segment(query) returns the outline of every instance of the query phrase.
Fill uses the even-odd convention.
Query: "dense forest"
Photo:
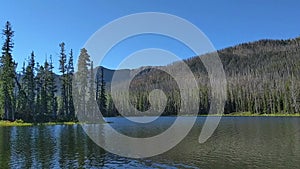
[[[227,80],[227,98],[224,111],[226,114],[236,112],[248,112],[258,114],[294,114],[300,112],[300,37],[286,40],[261,40],[254,42],[242,44],[217,51],[220,58],[223,64]],[[146,88],[150,90],[159,86],[168,94],[168,103],[163,115],[172,115],[178,113],[180,102],[180,93],[175,81],[166,73],[153,67],[149,67],[138,75],[132,83],[131,89],[136,93],[133,97],[133,103],[140,109],[147,109],[148,104],[147,97],[148,92],[143,92]],[[193,91],[199,93],[200,101],[199,114],[207,114],[208,112],[211,100],[211,91],[207,72],[199,57],[195,57],[185,60],[185,61],[197,78],[200,91]],[[179,69],[180,64],[174,63],[167,66],[170,69]],[[209,57],[210,54],[199,56],[202,57]],[[189,99],[193,99],[192,94]],[[185,76],[184,72],[181,76]]]
[[[119,113],[114,104],[110,91],[111,74],[106,68],[95,66],[86,49],[81,49],[78,59],[77,74],[74,70],[73,57],[73,50],[67,51],[63,42],[58,45],[59,53],[59,66],[59,75],[55,74],[51,55],[42,65],[35,61],[35,55],[33,51],[29,58],[23,64],[21,72],[16,72],[17,64],[13,59],[12,53],[14,45],[13,40],[14,32],[11,25],[8,21],[3,30],[3,40],[2,53],[0,61],[0,119],[13,121],[19,119],[29,122],[70,121],[77,121],[77,111],[87,115],[95,113],[98,108],[104,116],[118,116]],[[225,113],[242,112],[247,112],[263,114],[290,113],[300,113],[300,38],[284,40],[263,40],[242,44],[217,51],[223,64],[227,80],[227,100],[225,106]],[[149,93],[154,89],[162,89],[167,97],[167,103],[162,115],[177,115],[181,104],[180,91],[176,82],[171,76],[156,67],[147,67],[136,75],[130,83],[130,99],[125,103],[121,103],[122,112],[131,104],[138,110],[143,111],[148,110],[150,106],[149,99]],[[211,101],[211,92],[208,75],[199,57],[197,56],[183,61],[189,66],[197,80],[199,89],[191,89],[189,100],[199,96],[199,114],[207,114]],[[120,87],[127,77],[140,69],[132,70],[114,70],[126,72],[123,80],[119,82]],[[176,62],[163,67],[171,71],[181,69]],[[140,115],[135,112],[124,112],[128,115]],[[73,95],[79,95],[81,99],[74,99]],[[124,93],[120,92],[118,97],[123,97]],[[200,57],[209,57],[208,53]],[[184,78],[185,72],[180,75]],[[95,107],[94,100],[97,103]]]

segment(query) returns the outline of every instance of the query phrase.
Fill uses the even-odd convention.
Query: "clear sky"
[[[0,17],[0,23],[3,28],[6,21],[10,21],[15,31],[13,57],[19,64],[19,69],[23,61],[34,51],[39,62],[43,62],[45,58],[52,55],[56,69],[58,65],[59,42],[65,42],[68,51],[72,48],[74,51],[76,60],[80,50],[91,35],[101,27],[117,18],[130,14],[141,12],[161,12],[173,14],[183,18],[194,24],[205,33],[217,50],[237,44],[262,39],[283,39],[292,38],[300,35],[300,0],[218,0],[149,0],[88,0],[84,1],[74,0],[25,0],[21,1],[15,0],[1,0]],[[122,44],[108,55],[102,65],[109,68],[115,68],[120,60],[127,55],[137,50],[145,48],[158,47],[163,49],[170,50],[184,58],[191,57],[192,54],[187,50],[178,50],[176,42],[165,43],[163,38],[158,41],[162,43],[159,43],[151,41],[152,37],[138,37],[132,38],[128,44],[122,46]]]

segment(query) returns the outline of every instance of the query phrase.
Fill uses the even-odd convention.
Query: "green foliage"
[[[63,42],[59,44],[60,50],[59,68],[61,74],[60,78],[61,82],[61,109],[59,111],[59,115],[63,117],[61,118],[65,118],[68,113],[68,107],[67,90],[67,82],[68,78],[66,74],[67,64],[66,65],[67,61],[65,51],[65,43]]]
[[[0,62],[0,118],[12,121],[19,119],[29,122],[39,123],[41,122],[76,121],[75,106],[78,111],[88,117],[94,117],[97,109],[93,104],[96,100],[99,109],[104,116],[115,116],[119,115],[109,90],[109,80],[106,84],[104,71],[103,67],[97,68],[94,73],[94,66],[86,49],[81,49],[78,64],[78,73],[74,74],[73,51],[69,52],[69,60],[67,57],[64,43],[60,43],[59,62],[60,76],[53,73],[54,66],[51,59],[43,64],[36,63],[33,51],[30,56],[21,73],[16,74],[16,64],[13,60],[12,53],[14,32],[8,21],[3,30],[4,40]],[[299,38],[286,40],[262,40],[251,43],[245,43],[218,51],[221,60],[226,74],[227,82],[227,100],[225,104],[225,113],[231,115],[293,115],[298,115],[300,111],[300,47]],[[176,115],[180,110],[182,103],[180,90],[175,80],[169,74],[154,67],[146,67],[146,69],[139,73],[130,84],[129,101],[120,103],[120,111],[125,111],[125,115],[140,115],[135,112],[126,111],[131,103],[138,111],[146,111],[150,108],[149,93],[155,89],[163,90],[167,98],[166,106],[162,115]],[[206,115],[209,111],[212,99],[208,74],[199,56],[184,60],[194,74],[198,82],[199,89],[190,89],[186,107],[190,108],[194,107],[192,100],[199,96],[199,115]],[[176,62],[165,67],[171,72],[176,72],[188,85],[189,81],[185,76],[185,72],[177,72],[182,68]],[[154,100],[155,106],[162,105],[161,100]],[[122,97],[128,93],[119,92],[116,97]],[[200,57],[210,57],[209,53]],[[79,98],[73,100],[73,94]],[[188,110],[185,114],[189,114],[193,110]],[[138,70],[129,70],[129,74],[133,72]],[[23,121],[16,121],[15,123],[23,123]],[[121,80],[118,85],[122,86]],[[75,76],[76,81],[72,81]]]
[[[18,94],[18,100],[19,106],[17,110],[18,114],[19,114],[20,118],[29,119],[35,116],[35,98],[36,94],[35,89],[36,91],[35,71],[35,56],[33,51],[28,62],[28,64],[25,69],[25,63],[23,66],[23,75],[22,81],[21,88]]]
[[[67,115],[69,120],[75,121],[76,120],[75,115],[75,110],[73,98],[73,78],[74,72],[73,57],[73,53],[72,48],[69,55],[69,59],[67,67],[67,93],[68,113]]]
[[[77,86],[79,86],[78,91],[79,102],[77,103],[78,107],[78,112],[83,114],[83,115],[87,117],[88,115],[87,109],[86,107],[87,99],[86,97],[88,85],[88,75],[89,71],[88,68],[90,65],[90,57],[88,54],[86,49],[84,48],[82,48],[80,53],[78,61],[78,72],[76,75],[76,80],[77,78],[76,85]]]
[[[19,123],[23,123],[25,122],[21,119],[18,119],[14,122]]]
[[[96,98],[99,109],[101,113],[105,116],[112,116],[108,114],[107,107],[107,98],[105,88],[106,88],[106,84],[104,80],[104,72],[103,67],[97,69],[96,80]]]
[[[30,123],[26,123],[21,120],[17,120],[13,122],[9,121],[0,121],[0,126],[5,127],[20,126],[31,126],[34,124]]]
[[[15,118],[15,99],[13,91],[15,86],[16,71],[15,73],[16,64],[13,60],[12,55],[12,50],[14,45],[13,42],[12,37],[14,36],[14,32],[12,29],[10,22],[6,22],[5,28],[3,30],[3,35],[5,39],[2,49],[2,55],[0,59],[0,76],[1,84],[0,82],[1,97],[0,102],[1,100],[1,105],[3,105],[3,110],[1,114],[3,114],[3,118],[7,120],[14,120]]]
[[[91,60],[90,67],[90,71],[89,86],[88,93],[89,97],[87,103],[87,112],[93,117],[95,117],[96,109],[95,105],[96,101],[94,100],[96,100],[95,93],[95,86],[94,88],[95,83],[94,76],[93,63]]]
[[[228,48],[218,51],[219,56],[223,64],[227,80],[227,100],[225,106],[225,113],[229,114],[235,112],[250,112],[254,114],[295,114],[300,112],[300,54],[299,52],[300,44],[298,39],[280,40],[263,40],[251,43],[247,43]],[[178,111],[180,103],[180,97],[174,95],[179,89],[175,82],[170,76],[154,67],[149,67],[137,75],[131,83],[130,90],[132,96],[130,101],[138,110],[143,111],[148,109],[148,95],[150,91],[156,88],[162,89],[168,96],[168,100],[166,108],[163,115],[175,115]],[[194,90],[193,93],[199,94],[200,100],[199,114],[205,114],[209,111],[211,99],[211,90],[207,71],[198,56],[185,60],[185,61],[197,78],[199,86],[199,91]],[[176,71],[181,70],[178,63],[175,63],[167,66],[167,70]],[[206,54],[199,57],[210,57],[210,54]],[[192,99],[196,96],[192,94],[187,98]],[[120,109],[125,110],[127,105],[122,103],[124,108]],[[183,77],[184,79],[184,72],[181,72]],[[122,93],[119,93],[120,97],[122,97]],[[188,115],[189,111],[184,113]],[[188,84],[188,79],[185,80]]]

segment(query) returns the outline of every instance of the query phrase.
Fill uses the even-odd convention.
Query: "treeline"
[[[284,40],[262,40],[255,42],[243,44],[217,51],[223,65],[227,80],[227,99],[224,111],[225,113],[244,112],[248,112],[260,114],[291,114],[300,113],[300,38]],[[131,83],[131,96],[130,103],[140,110],[146,110],[150,107],[148,97],[151,90],[159,88],[163,90],[167,96],[168,100],[163,115],[176,115],[180,109],[181,101],[180,91],[175,81],[171,76],[155,67],[149,67],[138,74]],[[199,89],[192,89],[188,98],[192,100],[188,102],[188,107],[193,107],[193,99],[199,96],[200,100],[199,105],[199,114],[207,114],[209,110],[212,98],[209,80],[206,70],[199,57],[194,57],[185,61],[192,71],[198,81]],[[191,82],[185,76],[185,72],[180,72],[180,64],[176,63],[162,68],[178,73],[187,84]],[[125,111],[129,105],[128,103],[120,103]],[[139,115],[132,112],[124,112],[133,115]],[[209,54],[200,56],[201,57],[209,57]],[[120,97],[126,93],[119,93]],[[161,104],[157,99],[158,105]],[[187,110],[186,114],[190,113]]]
[[[248,112],[264,114],[274,114],[278,113],[283,114],[289,114],[300,113],[300,38],[294,38],[296,39],[282,40],[262,40],[252,43],[248,43],[236,46],[219,52],[219,54],[222,59],[227,76],[228,84],[228,98],[225,109],[227,113],[234,112]]]
[[[54,66],[52,60],[52,56],[42,64],[35,61],[35,54],[32,52],[26,64],[24,61],[21,73],[16,73],[17,63],[13,60],[12,53],[14,45],[13,40],[14,32],[10,23],[11,22],[6,22],[5,28],[3,30],[4,41],[2,49],[2,55],[0,61],[0,119],[13,121],[17,119],[20,119],[27,122],[34,122],[36,123],[54,121],[75,121],[77,120],[75,108],[81,109],[81,107],[75,107],[73,96],[74,93],[82,93],[86,91],[84,84],[89,85],[91,97],[96,96],[92,93],[95,93],[94,83],[88,83],[73,80],[74,73],[73,56],[72,48],[68,54],[65,49],[65,43],[60,43],[59,46],[60,50],[59,55],[59,69],[60,75],[56,75],[54,72]],[[99,70],[97,73],[98,80],[95,82],[97,87],[96,92],[98,101],[101,109],[105,112],[106,110],[106,104],[105,83],[103,77],[103,71]],[[93,70],[93,64],[90,60],[86,50],[82,49],[79,58],[78,70],[85,71]],[[80,83],[81,88],[73,90],[73,86],[77,86],[76,83]],[[89,109],[88,111],[94,111]]]
[[[54,67],[51,57],[42,64],[36,63],[34,52],[32,52],[28,62],[23,64],[22,72],[17,74],[16,69],[17,65],[14,61],[12,56],[14,31],[8,21],[3,30],[4,40],[0,62],[0,119],[11,120],[20,119],[30,122],[65,121],[77,121],[78,113],[91,118],[98,117],[100,112],[105,116],[118,116],[121,112],[126,115],[140,115],[138,111],[131,111],[131,106],[140,111],[145,111],[150,108],[149,95],[153,89],[162,89],[167,97],[166,106],[161,115],[176,115],[179,111],[182,103],[180,90],[175,79],[165,72],[153,67],[148,67],[136,75],[130,83],[130,91],[121,90],[116,93],[116,98],[123,98],[129,94],[129,100],[113,101],[110,90],[110,82],[104,82],[104,67],[94,69],[94,65],[86,49],[81,49],[78,61],[78,72],[74,73],[73,56],[73,51],[66,52],[64,43],[59,44],[59,76],[53,72]],[[227,100],[225,104],[225,113],[242,112],[247,112],[263,114],[290,113],[300,113],[300,38],[285,40],[263,40],[239,45],[218,51],[227,79]],[[207,72],[199,57],[193,57],[184,61],[190,68],[197,80],[199,89],[189,89],[186,107],[190,108],[194,107],[194,101],[199,96],[199,114],[207,114],[212,100],[210,84]],[[179,63],[175,63],[159,68],[176,74],[187,84],[192,82],[186,76],[186,72],[182,71]],[[165,103],[159,99],[153,99],[154,106],[159,107]],[[123,76],[118,85],[121,89],[126,80]],[[140,69],[129,70],[128,74],[133,74]],[[201,57],[210,57],[209,54],[200,56]],[[193,110],[187,110],[186,115]],[[117,110],[115,103],[119,104]]]
[[[74,107],[72,100],[72,76],[74,72],[73,59],[73,54],[72,49],[69,54],[68,61],[67,63],[67,57],[65,53],[65,44],[63,43],[59,44],[60,50],[59,70],[62,75],[60,76],[61,90],[60,97],[57,96],[57,87],[55,74],[53,71],[54,67],[51,55],[49,61],[47,60],[42,64],[35,61],[35,55],[32,51],[27,63],[23,63],[22,69],[21,73],[16,73],[17,63],[15,63],[12,56],[12,52],[14,45],[13,40],[14,32],[10,23],[6,22],[5,28],[3,30],[3,36],[5,37],[2,49],[0,76],[1,78],[1,110],[0,114],[2,119],[12,121],[17,119],[21,119],[28,122],[64,121],[75,120]]]

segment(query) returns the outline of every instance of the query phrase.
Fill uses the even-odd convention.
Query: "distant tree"
[[[99,101],[100,99],[99,100],[100,96],[101,80],[101,72],[99,68],[97,66],[96,73],[95,81],[96,87],[95,85],[96,90],[95,95],[96,101],[98,105],[99,109],[100,107],[100,103]]]
[[[113,100],[111,95],[108,93],[107,96],[107,114],[109,114],[109,116],[116,116],[120,115],[116,108]]]
[[[4,29],[3,30],[3,35],[5,39],[2,49],[2,55],[0,59],[0,64],[1,92],[1,100],[0,98],[1,104],[1,111],[4,117],[4,119],[9,120],[14,120],[15,102],[14,91],[16,75],[15,68],[16,70],[16,64],[13,60],[12,55],[12,50],[14,45],[13,42],[14,31],[12,29],[11,23],[7,21]]]
[[[100,83],[101,81],[100,88],[100,93],[98,101],[99,99],[99,108],[101,113],[106,116],[109,116],[107,110],[107,101],[105,88],[106,84],[104,78],[104,70],[102,66],[100,70],[101,70]]]
[[[95,96],[98,107],[100,110],[100,97],[101,81],[101,71],[99,67],[97,67],[95,80],[96,86],[96,90],[95,94],[96,92]],[[101,112],[102,114],[104,113],[102,112]]]

